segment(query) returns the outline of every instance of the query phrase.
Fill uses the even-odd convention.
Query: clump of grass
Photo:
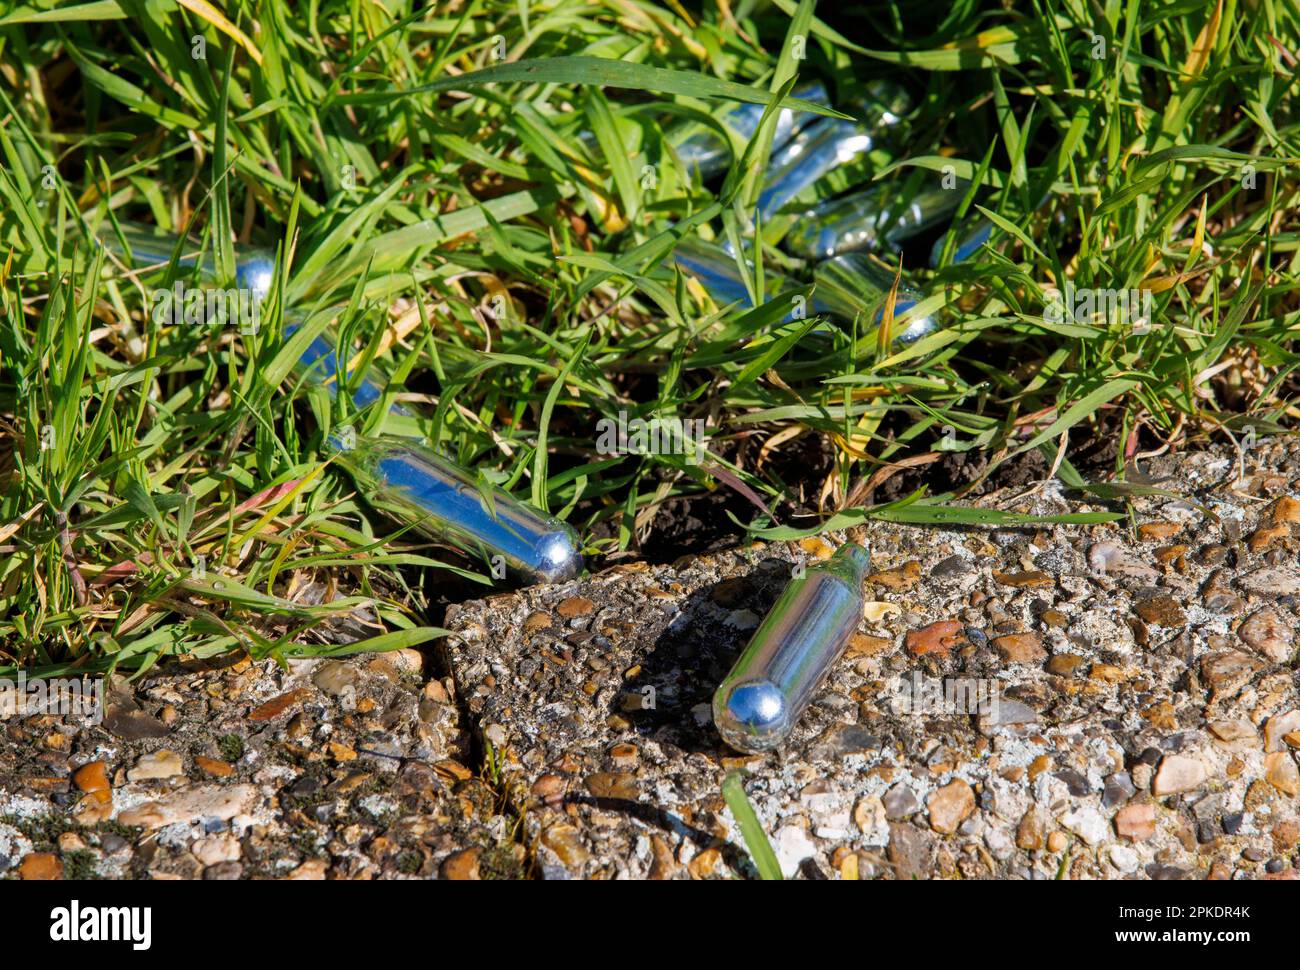
[[[16,829],[31,842],[36,851],[48,852],[56,850],[58,837],[66,832],[78,830],[78,825],[68,818],[57,813],[48,812],[39,815],[29,816],[22,816],[12,813],[0,817],[0,822]]]
[[[397,870],[401,873],[407,875],[414,875],[419,872],[423,864],[423,857],[420,852],[413,850],[406,850],[398,855],[396,862]]]
[[[815,12],[812,3],[675,6],[559,0],[532,7],[492,0],[451,11],[330,2],[285,6],[237,0],[224,6],[232,29],[187,9],[79,7],[55,24],[28,6],[1,15],[0,258],[0,663],[55,670],[143,669],[166,657],[242,650],[261,658],[329,652],[328,619],[367,606],[386,632],[347,649],[389,649],[436,637],[429,598],[409,568],[444,565],[470,583],[491,583],[488,569],[393,531],[328,462],[328,429],[354,416],[326,390],[301,388],[280,351],[284,308],[341,304],[339,334],[393,375],[384,400],[360,417],[368,431],[388,427],[387,405],[400,393],[428,407],[415,429],[484,476],[575,523],[595,554],[646,548],[689,501],[735,535],[795,535],[878,516],[943,522],[954,494],[880,508],[877,495],[890,478],[964,451],[987,458],[982,474],[1036,450],[1081,497],[1093,483],[1071,463],[1085,443],[1112,440],[1114,476],[1147,453],[1288,428],[1294,416],[1297,244],[1296,7],[1273,0],[1149,9],[1139,4],[1019,6],[963,0],[933,11],[903,2]],[[743,236],[771,139],[765,126],[721,185],[700,185],[674,155],[677,125],[708,122],[737,98],[770,99],[795,77],[822,79],[840,102],[884,75],[909,86],[916,102],[902,151],[833,173],[796,201],[800,206],[874,175],[896,180],[950,169],[981,188],[963,201],[945,251],[983,214],[996,223],[990,242],[968,261],[930,272],[916,253],[903,261],[947,326],[907,349],[877,340],[863,321],[794,339],[783,305],[721,307],[669,267],[679,235]],[[178,265],[130,275],[84,243],[83,215],[99,225],[124,217],[197,232],[226,280],[235,239],[275,250],[281,272],[258,333],[156,322],[153,290],[192,280]],[[598,454],[595,421],[620,413],[707,419],[707,456]],[[1045,311],[1050,286],[1151,290],[1155,317],[1142,331],[1112,320],[1054,322]],[[765,244],[758,263],[806,286],[810,269]],[[319,583],[345,595],[316,604],[299,594]]]
[[[88,849],[81,849],[62,853],[61,857],[64,878],[68,880],[87,880],[99,878],[99,874],[97,870],[97,858],[94,852]]]
[[[511,842],[497,845],[484,848],[478,856],[478,868],[481,880],[521,880],[526,878],[526,870]]]
[[[241,736],[232,732],[221,736],[218,740],[218,750],[223,760],[232,764],[238,762],[245,752],[245,742]]]

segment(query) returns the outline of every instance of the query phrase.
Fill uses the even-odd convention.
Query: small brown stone
[[[864,796],[856,802],[853,812],[853,820],[858,829],[865,834],[872,832],[879,823],[884,823],[888,816],[880,796]]]
[[[1199,564],[1209,567],[1213,567],[1222,563],[1227,557],[1229,551],[1226,546],[1216,543],[1204,545],[1194,556]]]
[[[1167,540],[1181,531],[1183,527],[1176,523],[1165,521],[1154,521],[1139,525],[1138,530],[1140,538],[1147,540]]]
[[[94,761],[81,766],[73,775],[73,782],[80,791],[88,793],[99,793],[109,791],[111,786],[107,773],[105,763],[101,761]]]
[[[868,657],[885,651],[893,646],[893,639],[862,634],[855,634],[851,637],[846,653],[850,656]]]
[[[212,777],[228,777],[234,773],[234,768],[228,762],[197,754],[194,758],[195,765],[199,770]]]
[[[1040,619],[1047,625],[1054,628],[1063,628],[1067,626],[1069,621],[1067,616],[1061,612],[1055,609],[1049,609],[1042,612]]]
[[[1219,694],[1229,696],[1234,694],[1259,671],[1266,665],[1254,656],[1239,650],[1225,650],[1206,655],[1201,662],[1202,679]]]
[[[1207,722],[1207,726],[1211,733],[1219,740],[1230,744],[1256,740],[1258,735],[1254,726],[1248,721],[1242,718],[1222,719]]]
[[[1252,649],[1276,663],[1285,663],[1290,657],[1293,647],[1293,638],[1292,627],[1274,609],[1266,608],[1256,612],[1242,622],[1237,631],[1238,636]]]
[[[591,794],[599,798],[631,800],[637,799],[639,792],[634,774],[626,772],[598,772],[587,776],[585,783]]]
[[[994,580],[1001,584],[1017,588],[1038,588],[1052,586],[1054,582],[1051,576],[1044,572],[1035,570],[1012,573],[1007,573],[996,571],[992,573]]]
[[[962,779],[955,779],[948,784],[937,789],[928,797],[927,804],[931,828],[943,834],[954,834],[959,824],[974,812],[976,803],[973,789]]]
[[[1249,812],[1257,811],[1261,806],[1271,803],[1277,795],[1274,790],[1264,779],[1257,779],[1251,783],[1247,790],[1243,803],[1243,810]]]
[[[618,769],[634,769],[639,761],[639,752],[636,745],[625,742],[616,744],[609,751],[611,761]]]
[[[349,746],[340,742],[331,741],[327,745],[327,749],[331,757],[335,761],[341,763],[355,760],[358,756],[356,751]]]
[[[1166,594],[1160,594],[1141,601],[1135,605],[1135,610],[1144,621],[1150,624],[1168,627],[1181,627],[1186,625],[1187,618],[1182,608],[1174,598]]]
[[[1245,604],[1233,587],[1231,577],[1226,569],[1215,569],[1201,587],[1200,593],[1203,605],[1209,610],[1234,615],[1244,610]]]
[[[552,618],[548,613],[542,612],[533,612],[524,621],[523,628],[526,635],[530,636],[541,630],[546,629],[552,626]]]
[[[898,879],[908,880],[925,875],[929,869],[935,854],[935,839],[929,832],[906,822],[890,822],[890,837],[887,849],[887,858]]]
[[[473,777],[473,773],[465,766],[456,760],[448,758],[439,761],[434,764],[434,769],[436,773],[445,778],[454,782],[463,781]]]
[[[1288,820],[1279,823],[1273,828],[1272,837],[1275,849],[1280,852],[1287,852],[1300,843],[1300,821]]]
[[[181,757],[175,752],[163,749],[142,756],[131,769],[127,770],[127,779],[133,782],[171,778],[183,774],[183,765]]]
[[[1047,847],[1048,851],[1054,854],[1059,853],[1065,849],[1068,843],[1067,838],[1063,832],[1058,831],[1054,831],[1047,837]]]
[[[1272,547],[1275,543],[1286,538],[1290,533],[1289,527],[1282,525],[1261,525],[1250,536],[1247,543],[1248,547],[1252,553],[1261,553]]]
[[[1017,828],[1016,845],[1020,848],[1026,850],[1036,850],[1042,847],[1044,836],[1044,826],[1041,818],[1035,809],[1031,809],[1024,814]]]
[[[590,854],[583,845],[577,828],[569,824],[556,824],[547,828],[541,838],[542,844],[555,853],[567,868],[578,869],[590,858]]]
[[[574,596],[561,601],[555,611],[565,619],[573,619],[589,615],[595,610],[595,604],[590,599],[580,596]]]
[[[1287,525],[1300,522],[1300,500],[1290,496],[1281,496],[1270,510],[1270,517],[1275,524],[1282,525]]]
[[[1148,721],[1155,728],[1167,731],[1173,731],[1177,729],[1178,725],[1174,707],[1167,701],[1161,701],[1144,709],[1141,713],[1141,717]]]
[[[248,716],[249,720],[257,722],[272,720],[309,696],[309,691],[304,688],[300,688],[280,695],[254,709]]]
[[[656,834],[651,837],[651,844],[652,862],[649,876],[650,880],[664,880],[673,878],[680,870],[680,866],[674,857],[667,843],[661,836]]]
[[[321,881],[325,880],[329,862],[321,857],[304,861],[290,872],[286,878],[291,881]]]
[[[556,773],[547,773],[542,775],[534,781],[530,789],[530,795],[548,805],[559,805],[563,801],[567,788],[568,782],[564,775]]]
[[[859,880],[860,858],[858,853],[847,846],[839,846],[832,856],[831,862],[832,866],[839,874],[842,881],[855,881]]]
[[[1036,633],[1006,635],[996,638],[991,642],[1001,655],[1005,663],[1040,663],[1047,655],[1042,645],[1042,638]]]
[[[109,820],[113,814],[112,793],[110,789],[84,795],[73,812],[73,818],[80,826],[91,827]]]
[[[1265,780],[1280,792],[1293,797],[1300,794],[1300,772],[1297,768],[1294,756],[1287,750],[1266,754],[1264,763],[1265,771]]]
[[[867,577],[867,581],[877,584],[894,591],[900,591],[908,589],[917,584],[921,577],[920,561],[912,560],[899,567],[872,573]]]
[[[1154,806],[1150,804],[1130,803],[1120,810],[1115,817],[1114,822],[1116,833],[1121,837],[1136,843],[1152,838],[1156,831]]]
[[[1096,663],[1090,668],[1089,679],[1106,683],[1115,684],[1123,682],[1126,678],[1124,671],[1119,667],[1111,664]]]
[[[688,872],[694,880],[716,878],[724,874],[724,867],[722,853],[716,848],[710,847],[696,854],[687,865]]]
[[[19,868],[19,877],[25,881],[44,881],[59,880],[63,878],[63,865],[59,858],[51,853],[30,853],[23,860]]]
[[[814,536],[799,540],[798,545],[812,560],[817,561],[825,560],[831,557],[836,549],[822,538]]]
[[[1264,726],[1265,752],[1271,752],[1283,750],[1284,738],[1288,735],[1300,730],[1300,710],[1293,709],[1284,713],[1271,716]]]
[[[1184,560],[1189,548],[1183,544],[1175,544],[1157,548],[1154,553],[1155,559],[1163,565],[1177,565],[1180,561]]]
[[[1030,765],[1028,769],[1029,780],[1032,782],[1040,775],[1050,767],[1052,763],[1050,756],[1044,754],[1036,757]]]
[[[921,629],[908,631],[905,638],[905,644],[908,651],[916,656],[931,654],[946,654],[957,645],[965,642],[964,626],[960,621],[948,620],[933,623]]]
[[[1063,653],[1052,656],[1048,662],[1047,669],[1050,673],[1060,676],[1067,676],[1080,666],[1085,663],[1084,658],[1078,655],[1069,653]]]
[[[440,874],[443,879],[463,881],[480,879],[479,862],[480,849],[476,847],[471,847],[454,852],[443,861],[440,867]]]

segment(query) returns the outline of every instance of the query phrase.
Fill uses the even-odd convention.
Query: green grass
[[[743,787],[744,772],[730,771],[723,780],[721,791],[732,814],[736,820],[752,861],[761,879],[766,880],[779,880],[783,878],[778,859],[750,801]]]
[[[219,24],[168,2],[41,2],[0,13],[0,476],[0,665],[139,669],[167,656],[237,650],[277,657],[333,650],[313,629],[366,604],[377,636],[360,649],[398,648],[438,635],[420,568],[448,564],[463,581],[490,583],[487,569],[394,530],[329,462],[325,433],[348,415],[324,390],[299,387],[280,348],[283,307],[345,305],[339,330],[395,377],[389,389],[429,406],[420,431],[489,479],[573,522],[596,555],[642,548],[662,525],[668,501],[724,491],[733,534],[796,535],[883,514],[908,521],[964,521],[944,494],[870,510],[870,485],[904,459],[921,468],[947,450],[983,450],[997,464],[1038,448],[1071,487],[1086,484],[1066,456],[1089,439],[1118,441],[1114,472],[1142,452],[1290,426],[1297,353],[1296,84],[1300,13],[1288,2],[1034,3],[815,5],[473,0],[411,14],[411,4],[224,2]],[[859,325],[791,341],[783,307],[718,307],[664,265],[678,235],[742,236],[771,144],[766,125],[721,186],[699,186],[667,147],[674,125],[704,124],[733,100],[775,101],[796,77],[824,79],[841,105],[869,78],[897,77],[916,97],[903,150],[842,167],[809,191],[806,201],[876,176],[917,185],[946,166],[986,187],[963,204],[947,250],[985,209],[998,227],[989,248],[939,272],[904,266],[947,316],[943,331],[901,350]],[[146,309],[146,292],[184,274],[175,267],[133,278],[80,243],[82,214],[194,230],[228,273],[235,239],[276,250],[282,271],[259,333],[155,325]],[[597,455],[595,421],[623,409],[640,416],[709,417],[708,459]],[[1068,280],[1081,287],[1157,289],[1151,331],[1045,320],[1043,286]],[[778,270],[804,286],[809,269],[765,246],[757,277]],[[342,597],[313,605],[297,594],[314,581]],[[405,315],[410,332],[380,351],[385,325]]]

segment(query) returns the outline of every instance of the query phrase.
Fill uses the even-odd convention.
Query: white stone
[[[1123,873],[1131,873],[1137,869],[1139,862],[1137,851],[1130,847],[1117,844],[1111,846],[1108,851],[1109,860],[1116,869]]]
[[[1198,758],[1185,755],[1168,755],[1161,760],[1154,779],[1152,791],[1156,796],[1161,796],[1196,790],[1208,780],[1208,771],[1204,762]]]
[[[991,826],[986,827],[984,834],[984,841],[993,857],[999,861],[1005,861],[1013,855],[1016,849],[1009,827]]]
[[[1293,569],[1264,567],[1245,574],[1238,579],[1241,587],[1250,593],[1260,596],[1282,596],[1300,592],[1300,573]]]
[[[239,860],[241,853],[240,843],[235,839],[228,836],[213,836],[197,839],[191,848],[192,854],[205,866],[211,866],[219,863]]]
[[[141,757],[133,768],[129,769],[127,773],[128,780],[133,782],[168,778],[183,774],[183,765],[179,755],[169,750],[160,750]]]
[[[783,876],[788,879],[796,875],[802,862],[816,854],[817,848],[805,829],[796,825],[786,825],[776,833],[774,848]]]
[[[1094,806],[1082,806],[1062,817],[1060,821],[1065,828],[1075,834],[1090,846],[1096,846],[1108,840],[1108,821]]]
[[[158,800],[145,802],[120,814],[117,820],[126,825],[140,825],[150,830],[179,823],[190,823],[210,818],[228,820],[251,810],[257,798],[257,790],[251,785],[236,785],[227,787],[210,786],[185,789]]]

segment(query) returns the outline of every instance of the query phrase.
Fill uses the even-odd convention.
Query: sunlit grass
[[[909,521],[960,521],[945,494],[874,510],[875,488],[902,468],[923,469],[951,450],[981,451],[998,464],[1035,449],[1081,497],[1089,486],[1068,455],[1089,440],[1113,440],[1115,474],[1145,453],[1290,425],[1294,387],[1297,265],[1296,9],[1288,3],[1040,4],[1010,12],[992,3],[821,8],[808,4],[509,3],[487,0],[402,14],[408,5],[225,3],[223,23],[145,4],[23,5],[0,17],[0,301],[0,472],[0,663],[138,668],[166,656],[243,649],[271,657],[331,649],[330,618],[364,609],[376,649],[420,642],[437,633],[419,568],[450,564],[468,582],[491,583],[486,568],[393,530],[328,460],[327,431],[347,416],[326,390],[300,387],[280,346],[283,308],[340,306],[338,332],[395,378],[388,395],[425,406],[419,430],[467,466],[574,523],[595,554],[636,551],[653,539],[673,500],[726,492],[726,531],[783,536],[884,515]],[[720,184],[700,185],[673,152],[679,126],[704,124],[740,97],[767,103],[795,80],[816,77],[842,105],[871,78],[897,78],[915,97],[901,149],[844,166],[804,193],[808,203],[874,177],[920,185],[948,170],[975,183],[944,242],[946,254],[986,212],[996,230],[972,259],[934,271],[905,251],[903,268],[947,325],[910,348],[879,342],[864,320],[788,338],[788,293],[759,308],[719,306],[669,266],[679,236],[745,237],[770,143],[765,125]],[[282,274],[258,333],[155,324],[146,299],[185,270],[130,276],[85,243],[85,229],[111,217],[199,235],[228,275],[236,241],[276,251]],[[618,414],[707,419],[708,455],[599,455],[596,421]],[[1080,287],[1153,291],[1151,326],[1050,319],[1045,290],[1069,281]],[[779,251],[780,219],[767,230],[759,267],[806,293],[811,269]]]

